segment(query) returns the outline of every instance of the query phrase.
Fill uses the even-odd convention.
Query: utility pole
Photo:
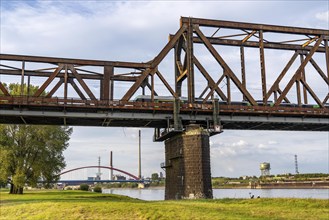
[[[139,130],[139,148],[138,155],[139,153],[138,168],[138,177],[140,180],[142,176],[141,175],[141,130]]]

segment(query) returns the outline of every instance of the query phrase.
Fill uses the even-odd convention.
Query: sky
[[[0,0],[0,53],[42,56],[120,61],[146,62],[152,59],[158,54],[168,41],[168,35],[176,32],[179,27],[179,20],[181,16],[256,23],[314,28],[329,29],[329,1],[168,1],[52,1],[26,1]],[[329,173],[329,134],[324,132],[262,131],[226,130],[222,133],[210,138],[211,166],[212,177],[221,176],[238,177],[243,175],[260,176],[259,164],[263,162],[270,162],[272,174],[295,173],[294,155],[298,156],[299,172],[304,173],[322,172]],[[100,155],[102,165],[109,165],[109,152],[113,151],[114,157],[113,166],[127,171],[137,175],[138,153],[138,128],[125,128],[73,127],[73,131],[68,148],[64,153],[68,169],[97,164]],[[160,163],[164,161],[164,143],[153,143],[153,129],[142,129],[142,174],[146,177],[155,172],[161,172]],[[85,171],[87,176],[94,175],[95,171]],[[108,172],[104,170],[104,176],[108,176]],[[280,59],[273,55],[273,60]]]

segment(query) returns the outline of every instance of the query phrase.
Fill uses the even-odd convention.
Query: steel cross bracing
[[[123,126],[163,128],[181,130],[186,124],[197,123],[212,130],[221,125],[226,129],[304,130],[329,131],[328,89],[329,83],[329,51],[328,46],[329,30],[245,23],[182,17],[180,28],[176,33],[170,36],[169,41],[157,56],[151,61],[143,63],[72,59],[0,54],[0,123],[53,124],[97,126]],[[14,79],[25,92],[16,97],[9,94],[7,87]],[[163,68],[161,63],[172,61],[172,68]],[[38,86],[37,91],[31,92],[28,85]]]

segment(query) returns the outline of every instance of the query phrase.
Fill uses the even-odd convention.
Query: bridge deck
[[[0,123],[31,124],[48,124],[77,126],[130,127],[139,127],[162,128],[167,127],[168,121],[173,119],[173,103],[130,102],[116,101],[80,100],[68,99],[24,97],[6,97],[1,97],[0,114]],[[237,105],[219,105],[219,116],[224,129],[259,130],[294,130],[317,131],[329,131],[329,108],[312,108],[277,106],[259,106]],[[206,126],[208,122],[212,120],[213,112],[213,105],[205,103],[182,103],[180,107],[180,115],[183,125],[191,123],[197,123]]]

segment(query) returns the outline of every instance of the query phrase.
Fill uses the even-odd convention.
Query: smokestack
[[[113,154],[111,150],[110,153],[110,167],[113,168]],[[113,171],[111,168],[110,173],[109,180],[111,180],[112,182],[113,178]]]
[[[139,149],[138,154],[139,152],[138,168],[138,178],[141,179],[141,130],[139,130]]]

